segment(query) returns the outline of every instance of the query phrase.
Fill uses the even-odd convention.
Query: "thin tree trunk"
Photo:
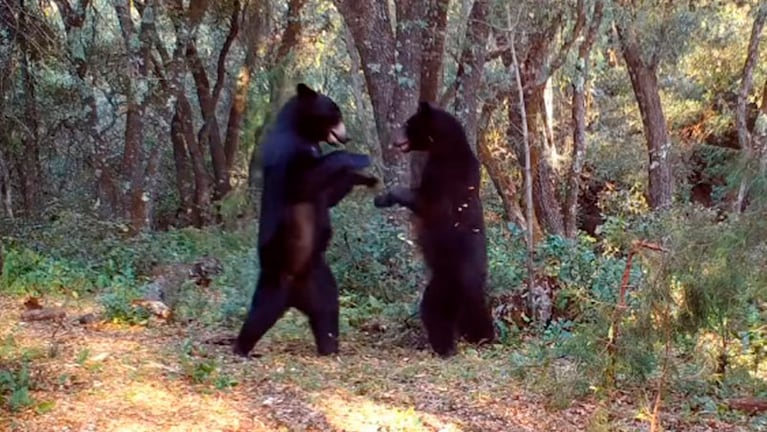
[[[514,33],[510,31],[510,37],[509,37],[513,69],[516,80],[516,84],[518,105],[522,138],[522,144],[524,151],[524,170],[526,201],[526,215],[527,225],[526,230],[527,256],[527,279],[528,299],[529,307],[533,314],[533,316],[537,316],[534,298],[535,277],[534,260],[533,211],[533,184],[531,148],[528,131],[528,121],[526,113],[526,102],[520,65],[517,58]],[[507,3],[507,20],[508,28],[512,29],[511,13],[509,5]]]
[[[10,180],[10,171],[1,150],[0,153],[0,200],[2,200],[3,206],[8,217],[13,221],[14,219],[14,215],[12,203],[12,186]],[[2,268],[0,265],[0,272]]]
[[[226,160],[226,169],[228,173],[231,173],[234,167],[236,155],[240,145],[240,137],[242,122],[247,109],[248,93],[251,76],[251,67],[247,64],[243,64],[240,68],[234,94],[234,99],[230,108],[225,141],[224,145]]]
[[[761,98],[762,98],[760,109],[755,122],[753,136],[754,145],[759,153],[760,155],[759,175],[764,176],[767,171],[767,81],[766,79],[763,85]]]
[[[190,220],[195,227],[202,227],[211,221],[211,204],[210,183],[208,174],[205,167],[204,153],[201,145],[198,141],[193,129],[191,117],[192,114],[191,107],[185,96],[180,95],[177,100],[177,108],[178,124],[187,149],[191,157],[191,161],[194,178],[194,188],[193,209]]]
[[[29,59],[29,44],[27,38],[30,30],[26,21],[26,14],[24,1],[20,0],[19,25],[20,30],[17,34],[18,40],[21,50],[20,56],[21,60],[21,70],[24,93],[24,121],[26,128],[22,137],[22,160],[20,173],[22,193],[22,202],[25,210],[31,214],[36,213],[41,202],[42,188],[42,171],[39,144],[39,118],[37,110],[36,90]]]
[[[187,47],[187,59],[189,67],[195,82],[199,105],[203,120],[203,124],[198,133],[198,140],[203,146],[207,143],[213,169],[214,185],[214,201],[222,198],[231,188],[226,163],[226,154],[222,144],[218,121],[215,114],[217,101],[214,97],[205,67],[197,53],[195,42],[191,41]],[[223,76],[218,79],[224,80]]]
[[[767,18],[767,6],[761,5],[753,24],[745,63],[743,67],[737,101],[736,112],[736,125],[739,145],[743,153],[744,164],[745,167],[733,209],[736,214],[742,211],[744,202],[747,195],[751,176],[748,168],[755,154],[751,135],[747,125],[747,101],[753,87],[753,70],[756,64],[759,54],[760,37]]]
[[[194,184],[195,176],[194,176],[192,164],[189,158],[189,151],[184,134],[182,122],[179,111],[179,102],[177,102],[175,112],[171,124],[171,138],[173,149],[173,153],[176,171],[176,184],[179,196],[179,207],[177,215],[178,222],[180,226],[186,226],[193,222],[194,206],[194,194],[195,188]]]
[[[480,118],[477,148],[478,157],[485,168],[502,202],[504,210],[504,219],[515,224],[521,229],[525,229],[526,225],[525,218],[518,202],[518,191],[510,171],[514,162],[513,157],[507,146],[492,143],[492,116],[498,105],[490,102],[484,105]]]
[[[603,13],[603,2],[599,0],[595,3],[593,17],[584,41],[579,45],[578,56],[575,73],[571,86],[573,94],[572,98],[573,148],[567,183],[567,194],[565,200],[565,236],[572,238],[576,236],[578,224],[578,199],[580,195],[580,184],[583,167],[585,161],[586,145],[586,100],[585,96],[586,86],[589,76],[589,69],[590,53],[596,38],[597,32],[601,24]]]

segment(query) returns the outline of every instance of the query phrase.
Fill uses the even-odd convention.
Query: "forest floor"
[[[492,353],[481,353],[464,346],[459,355],[447,361],[435,358],[426,350],[380,345],[375,337],[358,332],[342,334],[341,355],[318,359],[308,330],[303,338],[266,337],[254,350],[262,356],[243,360],[230,355],[229,345],[205,343],[211,336],[179,325],[124,326],[109,323],[73,324],[72,319],[97,308],[79,300],[77,307],[68,307],[64,325],[51,321],[21,322],[22,299],[0,296],[0,390],[14,385],[17,393],[29,390],[30,403],[14,412],[9,408],[11,395],[5,394],[6,403],[0,406],[0,431],[275,431],[282,430],[337,431],[556,431],[649,430],[647,413],[655,392],[614,392],[608,397],[589,396],[558,406],[509,376],[507,365],[512,348],[491,348]],[[674,397],[664,403],[663,423],[665,430],[694,431],[746,431],[747,419],[727,423],[717,418],[679,413]],[[19,370],[23,358],[28,359],[29,379],[3,384],[2,370]]]

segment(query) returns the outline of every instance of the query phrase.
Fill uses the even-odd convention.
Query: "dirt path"
[[[0,299],[0,362],[26,355],[30,357],[33,406],[16,413],[0,410],[0,431],[274,431],[279,430],[346,431],[532,431],[643,430],[631,420],[632,412],[625,412],[629,421],[619,428],[613,419],[608,430],[595,426],[616,414],[590,401],[580,401],[563,410],[549,410],[545,400],[521,389],[503,368],[509,352],[497,351],[489,358],[468,350],[448,362],[433,358],[428,352],[376,345],[374,338],[345,334],[340,357],[316,358],[308,333],[301,339],[265,341],[256,348],[264,356],[243,361],[230,356],[228,346],[203,344],[204,336],[180,327],[129,327],[104,324],[89,326],[67,326],[55,331],[55,322],[19,323],[19,300]],[[76,316],[85,310],[69,310],[69,316]],[[742,430],[721,427],[714,430]]]

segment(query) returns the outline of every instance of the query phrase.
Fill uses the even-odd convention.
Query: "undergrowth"
[[[544,325],[519,325],[496,314],[500,341],[485,354],[508,356],[509,373],[549,397],[552,407],[565,407],[570,401],[589,394],[606,395],[613,386],[645,386],[658,380],[663,373],[677,391],[697,394],[699,399],[691,399],[690,410],[708,408],[707,396],[714,400],[742,394],[767,396],[764,380],[765,310],[767,271],[767,224],[756,214],[744,214],[737,222],[711,223],[712,215],[692,208],[682,207],[652,218],[638,210],[614,213],[600,229],[601,241],[583,235],[572,241],[554,236],[543,239],[534,253],[537,276],[555,280],[552,320]],[[206,327],[235,329],[245,316],[258,274],[254,222],[235,229],[231,223],[200,230],[189,228],[127,238],[121,225],[100,223],[78,214],[62,213],[49,227],[5,237],[0,293],[17,296],[67,297],[96,296],[107,318],[118,322],[144,323],[147,313],[130,305],[140,295],[154,265],[190,262],[205,255],[219,258],[224,269],[206,289],[186,283],[174,311],[176,319]],[[341,291],[341,330],[345,335],[377,325],[380,332],[397,333],[417,315],[417,304],[426,273],[416,247],[389,218],[391,214],[374,210],[365,198],[348,200],[333,210],[334,239],[327,256]],[[524,235],[515,227],[488,217],[489,289],[495,297],[526,292]],[[217,359],[191,356],[188,346],[182,354],[183,374],[195,383],[206,383],[222,389],[235,384],[218,372]],[[627,253],[634,240],[650,240],[663,246],[665,252],[637,250],[629,275],[623,310],[616,316]],[[22,366],[0,377],[3,393],[15,405],[23,405],[27,377]],[[295,329],[279,337],[306,334],[306,322],[299,317],[282,327]]]

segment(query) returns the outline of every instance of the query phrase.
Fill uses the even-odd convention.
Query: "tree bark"
[[[42,196],[42,169],[40,157],[39,118],[37,110],[36,89],[30,62],[30,47],[27,35],[31,32],[26,19],[27,14],[23,0],[19,2],[20,9],[18,21],[20,31],[16,33],[21,51],[20,56],[22,81],[24,97],[24,122],[27,128],[22,135],[22,158],[19,173],[21,181],[21,193],[23,207],[27,213],[34,214],[38,211]]]
[[[351,33],[360,56],[368,92],[370,96],[384,165],[384,182],[389,185],[394,183],[415,184],[419,182],[419,171],[409,172],[407,161],[400,152],[391,146],[391,132],[415,111],[420,94],[423,49],[424,33],[417,23],[423,18],[429,6],[428,2],[397,0],[395,4],[396,24],[390,15],[387,2],[372,0],[334,0],[336,5]],[[435,73],[429,76],[435,78],[440,75]]]
[[[649,156],[648,177],[648,193],[650,206],[654,209],[666,209],[671,206],[673,190],[673,180],[670,154],[671,146],[665,117],[660,97],[657,79],[657,57],[653,56],[654,60],[646,62],[642,59],[639,43],[633,29],[619,26],[618,30],[623,56],[628,69],[630,78],[641,116]]]
[[[477,150],[478,145],[477,138],[480,110],[480,97],[484,75],[484,67],[486,59],[486,47],[490,29],[488,22],[489,1],[485,0],[476,0],[472,6],[469,15],[464,46],[460,57],[456,79],[455,112],[462,119],[468,140],[473,149]]]
[[[428,6],[425,18],[428,26],[424,40],[423,56],[421,66],[421,79],[420,94],[419,99],[428,101],[436,102],[442,85],[442,73],[446,33],[447,17],[449,6],[449,0],[420,0],[427,2]],[[478,1],[478,3],[484,3],[484,1]]]
[[[571,239],[577,235],[578,219],[578,198],[580,194],[580,182],[585,160],[586,144],[586,100],[585,96],[586,86],[589,76],[589,69],[590,53],[596,38],[597,32],[601,24],[603,13],[603,4],[602,0],[597,0],[594,7],[593,17],[585,38],[578,48],[578,55],[575,72],[571,85],[573,94],[571,111],[573,124],[573,148],[567,183],[567,194],[565,200],[565,235]]]
[[[194,204],[191,220],[194,226],[201,227],[207,224],[211,221],[211,205],[210,180],[205,165],[203,146],[197,139],[194,130],[191,117],[192,113],[190,104],[184,95],[178,98],[177,110],[180,126],[185,143],[191,157],[195,183]]]
[[[577,14],[571,34],[558,49],[555,55],[551,55],[553,42],[562,25],[562,12],[555,12],[545,25],[540,25],[525,35],[524,43],[515,48],[520,55],[519,62],[519,70],[524,102],[524,115],[530,128],[529,133],[530,156],[533,181],[533,203],[537,220],[547,233],[557,235],[564,235],[564,218],[555,185],[558,179],[550,161],[551,155],[553,151],[546,137],[544,113],[544,94],[545,86],[552,74],[562,66],[572,45],[582,32],[585,22],[585,0],[578,0],[576,10]],[[520,128],[522,113],[519,108],[520,97],[512,90],[508,107],[509,128],[508,133],[509,141],[516,154],[519,161],[524,159],[523,140]],[[500,54],[506,68],[512,66],[512,57],[508,49]],[[499,34],[495,37],[500,46],[508,45],[509,35]]]
[[[752,133],[748,130],[747,119],[747,102],[753,87],[753,70],[756,64],[759,54],[760,37],[767,18],[767,5],[762,4],[758,11],[752,27],[746,59],[742,70],[740,87],[738,93],[736,109],[736,126],[739,144],[742,151],[746,167],[744,170],[733,209],[735,213],[741,213],[747,195],[751,176],[747,167],[754,158],[755,152]]]
[[[292,53],[298,45],[303,28],[303,24],[300,15],[302,9],[306,2],[305,0],[289,0],[286,21],[287,23],[280,37],[280,42],[275,49],[270,50],[267,60],[270,72],[269,85],[269,109],[262,124],[257,130],[255,134],[256,145],[253,150],[249,163],[248,176],[248,185],[251,192],[250,197],[254,205],[258,204],[257,194],[261,180],[260,157],[259,145],[284,102],[294,91],[294,87],[289,89],[287,83],[290,77],[290,58]]]
[[[506,145],[498,145],[493,139],[492,117],[497,108],[497,103],[489,102],[484,105],[477,130],[480,131],[477,143],[477,154],[502,202],[504,210],[504,219],[515,224],[522,230],[526,229],[526,220],[519,205],[518,189],[511,173],[512,166],[517,162]],[[536,237],[540,236],[539,232]]]
[[[116,0],[113,5],[118,18],[127,54],[126,75],[128,79],[128,85],[126,93],[125,143],[120,169],[120,174],[124,182],[129,185],[123,196],[127,213],[127,218],[130,222],[132,231],[138,233],[149,228],[151,197],[146,190],[146,178],[156,163],[156,148],[151,151],[145,169],[142,162],[144,131],[144,117],[147,101],[145,91],[149,84],[147,79],[152,41],[150,30],[154,24],[156,3],[152,1],[146,3],[141,18],[141,25],[137,33],[131,17],[131,2],[124,0]]]
[[[381,153],[381,147],[377,141],[374,120],[370,115],[372,109],[369,98],[366,93],[364,77],[362,73],[362,62],[354,43],[353,37],[346,26],[344,26],[344,41],[351,60],[350,78],[355,105],[358,109],[357,115],[361,124],[363,135],[363,139],[372,158],[375,169],[379,175],[383,172]]]
[[[564,221],[555,186],[556,175],[548,159],[547,151],[542,129],[543,123],[541,110],[542,106],[543,86],[523,89],[525,105],[525,113],[530,130],[529,137],[530,154],[533,184],[533,205],[538,221],[547,233],[555,235],[564,235]],[[508,110],[509,122],[510,126],[508,130],[509,140],[519,160],[524,160],[524,153],[522,132],[518,126],[522,121],[520,112],[518,108],[520,98],[512,95]],[[522,83],[530,82],[521,71]]]
[[[175,112],[171,124],[171,139],[173,150],[173,154],[176,172],[176,185],[179,196],[179,207],[177,213],[177,223],[181,226],[186,226],[192,223],[199,223],[199,219],[194,220],[195,186],[194,182],[195,178],[192,165],[189,156],[189,149],[186,141],[179,109],[179,102],[177,102]]]
[[[12,187],[10,179],[10,172],[2,151],[0,151],[0,199],[3,203],[3,207],[10,220],[13,221],[14,217],[12,198]],[[0,265],[0,272],[2,268]]]

